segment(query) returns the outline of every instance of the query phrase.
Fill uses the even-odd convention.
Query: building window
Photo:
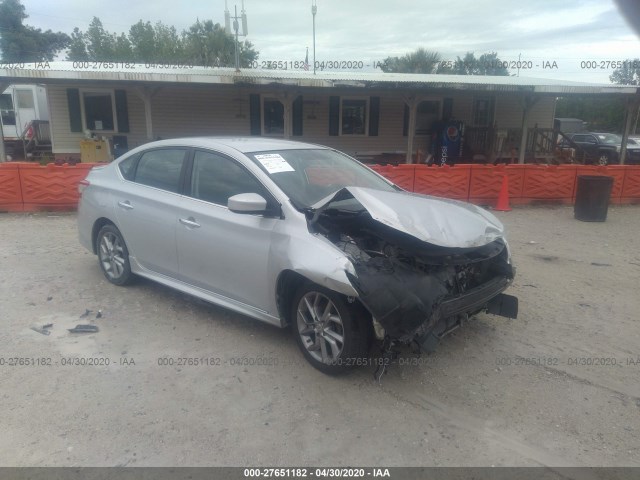
[[[100,92],[92,91],[82,91],[82,97],[84,116],[84,124],[86,129],[94,131],[116,131],[116,123],[114,114],[115,110],[115,105],[114,96],[112,91],[104,91]]]
[[[473,122],[474,126],[479,127],[488,127],[492,126],[493,122],[493,99],[489,97],[482,97],[480,98],[475,98],[473,104]]]
[[[0,113],[2,124],[6,126],[12,125],[16,125],[15,114],[11,94],[0,94]]]
[[[280,136],[284,134],[284,105],[278,100],[274,98],[263,98],[263,135],[273,135]]]
[[[369,110],[368,99],[364,98],[343,98],[341,100],[340,127],[340,131],[342,135],[365,135],[368,127],[368,112]]]
[[[33,109],[34,105],[33,92],[28,89],[16,89],[16,101],[18,109]]]
[[[421,102],[417,105],[416,114],[416,126],[415,135],[428,135],[434,132],[434,124],[440,120],[440,101],[434,100],[426,100]]]

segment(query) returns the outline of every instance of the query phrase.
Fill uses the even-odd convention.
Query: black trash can
[[[609,201],[614,179],[613,177],[603,176],[579,175],[577,178],[576,197],[574,207],[574,216],[577,220],[592,222],[604,222],[607,216]]]

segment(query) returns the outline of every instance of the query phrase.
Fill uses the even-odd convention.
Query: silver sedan
[[[106,279],[116,285],[126,285],[138,275],[282,328],[290,325],[303,354],[313,366],[326,373],[336,373],[365,362],[374,341],[381,344],[384,358],[397,343],[413,344],[430,352],[442,336],[461,325],[469,317],[482,311],[509,317],[517,316],[517,298],[502,293],[515,276],[501,223],[489,212],[466,203],[408,193],[343,153],[323,146],[263,138],[210,138],[171,139],[143,145],[108,165],[94,168],[79,187],[81,195],[78,218],[80,243],[96,255]]]

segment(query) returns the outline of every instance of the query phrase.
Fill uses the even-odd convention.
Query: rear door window
[[[119,169],[124,178],[128,180],[133,181],[134,178],[136,161],[139,155],[132,155],[119,163],[118,166]]]
[[[146,152],[142,154],[136,168],[134,182],[179,194],[183,169],[187,150],[183,149],[159,149]]]

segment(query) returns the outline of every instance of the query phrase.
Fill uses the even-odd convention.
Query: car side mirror
[[[243,193],[232,196],[228,200],[227,206],[233,213],[245,213],[250,214],[265,213],[267,206],[267,201],[260,195],[256,193]]]

